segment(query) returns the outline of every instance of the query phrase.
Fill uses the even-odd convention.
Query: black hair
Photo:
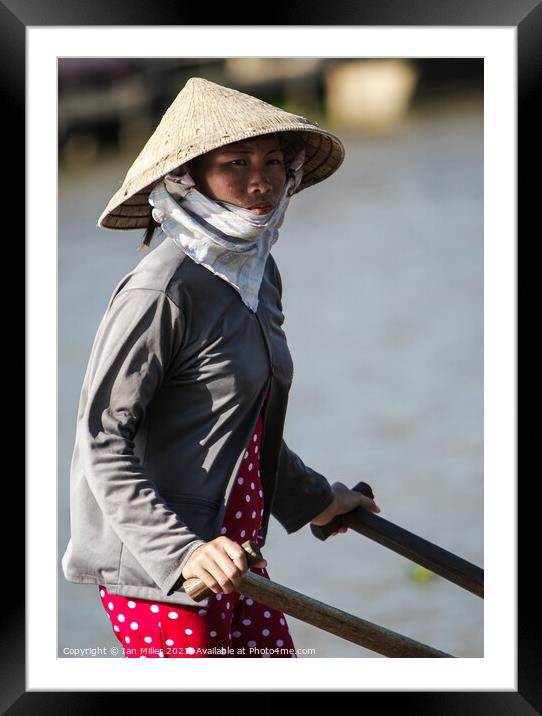
[[[154,235],[155,229],[160,225],[155,220],[151,213],[149,216],[148,225],[147,225],[142,243],[138,246],[138,251],[148,251],[151,242]]]

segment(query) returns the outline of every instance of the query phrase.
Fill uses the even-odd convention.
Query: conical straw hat
[[[148,196],[155,183],[165,175],[185,162],[221,146],[259,135],[278,132],[293,132],[305,143],[306,155],[303,178],[297,192],[324,180],[336,171],[343,161],[345,153],[341,140],[331,132],[321,129],[317,123],[298,115],[287,112],[248,94],[220,85],[200,77],[191,77],[163,115],[157,127],[128,171],[121,187],[113,196],[98,220],[97,227],[121,230],[147,228],[152,208],[148,202]]]

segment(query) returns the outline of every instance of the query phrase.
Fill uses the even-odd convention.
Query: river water
[[[361,479],[371,484],[383,517],[483,568],[483,115],[481,98],[471,97],[415,112],[392,134],[344,138],[347,152],[344,164],[332,178],[293,197],[273,253],[281,270],[286,332],[295,367],[284,436],[290,447],[313,469],[352,488]],[[135,251],[143,232],[115,232],[95,228],[98,217],[136,156],[106,156],[89,168],[64,170],[59,174],[59,382],[58,450],[59,549],[59,657],[68,648],[119,646],[94,586],[66,583],[60,563],[69,535],[69,473],[79,395],[94,335],[115,284],[142,256]],[[483,600],[444,579],[412,570],[414,563],[350,530],[320,543],[306,526],[290,536],[272,517],[264,553],[271,579],[362,618],[459,657],[483,657]],[[287,616],[295,646],[311,651],[301,658],[336,657],[384,658],[378,654]]]

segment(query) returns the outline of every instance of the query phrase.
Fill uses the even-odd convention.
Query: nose
[[[272,189],[272,184],[270,179],[265,171],[260,169],[255,169],[251,173],[249,179],[248,185],[249,189],[253,191],[257,189],[263,192],[267,192]]]

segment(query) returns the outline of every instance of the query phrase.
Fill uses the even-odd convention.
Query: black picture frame
[[[542,3],[528,0],[501,3],[476,0],[409,2],[390,0],[384,4],[372,1],[344,6],[298,2],[284,11],[266,7],[266,23],[256,23],[255,8],[228,7],[228,16],[219,6],[213,14],[213,27],[248,24],[262,26],[285,25],[432,26],[513,26],[517,28],[518,146],[518,214],[527,226],[529,209],[534,210],[526,195],[521,196],[519,189],[528,190],[526,176],[537,176],[534,128],[540,126],[540,113],[535,104],[539,90],[542,61]],[[48,0],[40,2],[14,0],[0,4],[1,62],[0,69],[7,112],[4,119],[12,145],[18,148],[18,161],[10,165],[17,171],[22,168],[20,186],[24,186],[24,163],[21,148],[25,146],[25,31],[27,26],[149,25],[207,25],[199,21],[209,10],[186,10],[186,5],[155,2],[146,5],[119,0],[113,4],[95,0],[92,4],[75,1],[58,4]],[[3,556],[8,560],[5,575],[6,598],[2,607],[3,637],[0,701],[1,713],[20,714],[107,713],[124,705],[129,692],[26,691],[25,664],[25,612],[23,595],[25,551],[24,527],[20,519],[5,535]],[[421,692],[363,692],[361,708],[367,709],[369,700],[380,708],[400,708],[402,714],[461,714],[524,715],[542,712],[540,636],[536,610],[531,608],[531,601],[537,598],[536,590],[528,588],[526,570],[522,570],[523,590],[519,589],[520,572],[518,568],[518,604],[517,691]],[[518,566],[526,567],[528,545],[535,542],[533,521],[523,520],[518,535]],[[19,495],[10,494],[15,504],[24,505],[24,482],[12,481],[20,489]],[[535,502],[528,493],[532,487],[526,482],[521,491],[522,505]],[[185,701],[183,694],[172,693],[179,709]],[[136,692],[139,707],[149,697],[144,693]],[[8,474],[18,472],[13,462]],[[271,708],[273,702],[266,700],[266,707]]]

